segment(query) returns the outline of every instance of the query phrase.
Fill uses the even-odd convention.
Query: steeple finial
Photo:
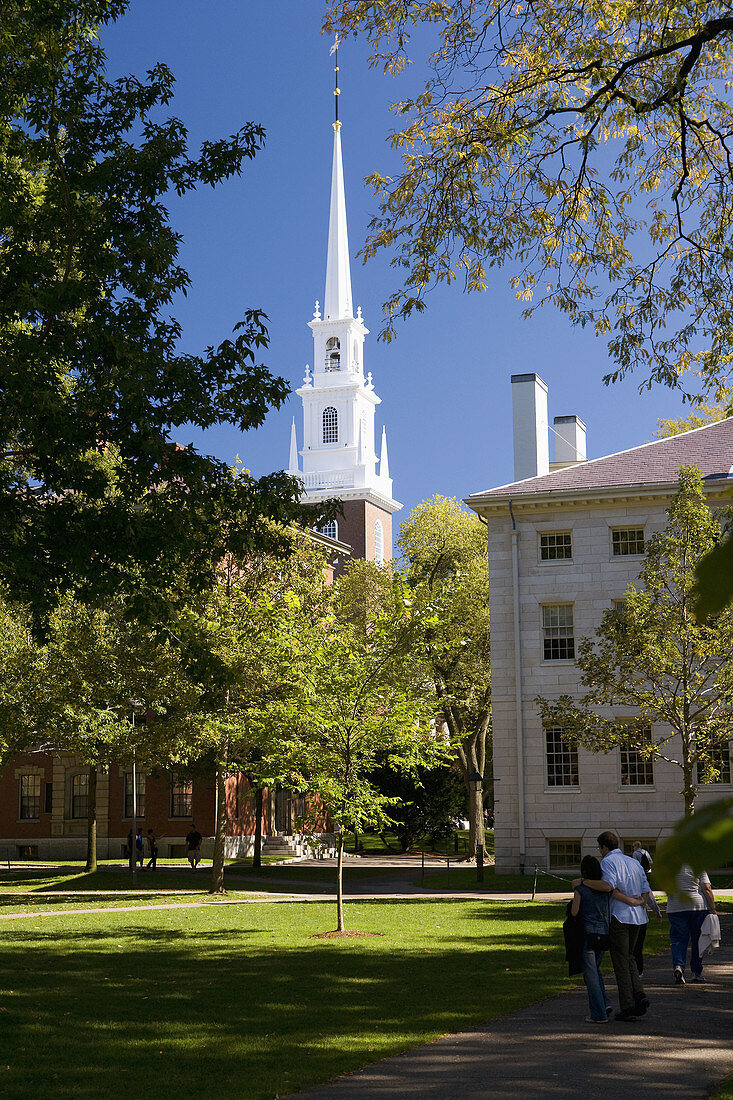
[[[299,467],[297,445],[297,439],[295,421],[294,416],[292,420],[291,430],[290,449],[288,471],[291,475],[299,475]]]
[[[336,33],[334,43],[330,50],[330,56],[335,55],[335,68],[334,66],[335,79],[334,98],[335,112],[334,129],[339,129],[341,125],[339,119],[339,98],[340,94],[339,83],[338,49],[340,44],[340,36]]]

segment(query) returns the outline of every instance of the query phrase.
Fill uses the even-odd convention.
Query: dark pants
[[[636,1001],[645,996],[644,988],[640,979],[634,955],[640,926],[620,923],[616,917],[612,917],[610,923],[610,955],[619,994],[620,1007],[622,1011],[630,1011],[634,1009]]]
[[[667,913],[670,925],[670,939],[673,964],[674,969],[679,967],[684,973],[686,961],[688,942],[691,948],[690,964],[692,973],[697,976],[702,975],[703,965],[699,953],[699,939],[701,927],[707,914],[707,910],[698,910],[673,913]]]
[[[638,927],[638,934],[634,952],[634,958],[636,962],[638,972],[641,977],[644,970],[643,951],[648,925],[646,923]]]

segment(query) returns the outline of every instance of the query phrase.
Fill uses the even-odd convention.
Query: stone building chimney
[[[535,373],[511,375],[513,414],[514,476],[517,481],[549,473],[549,454],[547,397],[548,389],[546,383]]]
[[[555,453],[555,460],[549,467],[554,470],[586,461],[586,425],[576,414],[567,416],[558,416],[554,418]]]

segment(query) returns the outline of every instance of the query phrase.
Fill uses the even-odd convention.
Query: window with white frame
[[[540,547],[540,561],[572,560],[572,532],[547,532],[540,534]]]
[[[384,539],[383,526],[381,520],[377,519],[374,526],[374,559],[376,564],[383,564],[384,560]]]
[[[140,818],[145,818],[145,805],[146,777],[138,771],[136,771],[136,816]],[[132,772],[126,772],[124,776],[124,812],[123,816],[126,818],[132,818],[133,814],[133,795]]]
[[[76,773],[71,779],[70,817],[73,819],[86,819],[88,815],[88,803],[89,781],[88,773]]]
[[[568,736],[564,728],[555,726],[545,727],[547,782],[547,787],[564,787],[579,786],[579,766],[577,741]]]
[[[620,528],[611,530],[612,553],[613,557],[630,556],[641,556],[644,552],[644,528]]]
[[[710,750],[708,766],[698,765],[698,782],[703,785],[724,784],[731,785],[731,761],[729,744],[722,744]]]
[[[338,442],[338,414],[335,407],[329,406],[324,409],[322,417],[322,433],[323,443],[325,444]]]
[[[629,733],[620,745],[620,781],[622,786],[654,786],[654,774],[653,761],[648,753],[652,740],[652,731],[650,726]]]
[[[548,855],[549,867],[558,870],[578,870],[581,860],[581,838],[564,839],[548,839]]]
[[[41,776],[29,774],[20,776],[19,785],[19,820],[30,820],[39,819],[40,813]]]
[[[171,809],[170,818],[190,818],[192,815],[192,807],[193,785],[192,780],[173,775],[171,782],[171,802],[170,800]]]
[[[338,539],[338,528],[337,523],[334,519],[323,524],[321,528],[321,533],[327,537],[336,540]]]
[[[542,607],[543,649],[543,657],[545,661],[562,660],[570,660],[575,658],[573,604],[547,604]]]

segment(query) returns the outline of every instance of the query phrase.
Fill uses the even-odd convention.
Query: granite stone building
[[[512,376],[514,418],[515,482],[474,494],[466,502],[488,523],[495,795],[496,864],[498,872],[529,872],[536,866],[558,870],[576,869],[582,855],[595,852],[595,837],[602,828],[613,828],[627,846],[635,838],[652,850],[683,815],[680,769],[671,763],[647,760],[634,748],[597,755],[578,746],[561,729],[544,727],[534,698],[581,694],[574,657],[579,638],[593,634],[604,612],[637,580],[647,538],[666,526],[666,509],[676,490],[680,466],[699,466],[710,506],[731,503],[725,495],[733,483],[733,418],[591,461],[586,460],[585,425],[576,415],[554,417],[555,462],[549,463],[547,386],[535,373]],[[731,791],[730,750],[723,752],[720,783],[699,789],[698,806]]]

